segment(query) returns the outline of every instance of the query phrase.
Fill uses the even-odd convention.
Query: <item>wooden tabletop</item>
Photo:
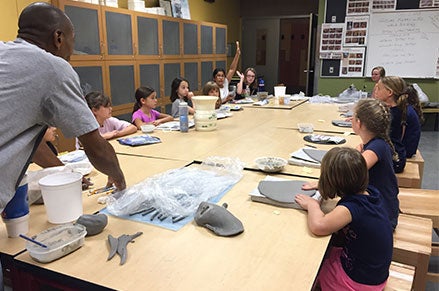
[[[312,122],[316,130],[334,132],[330,133],[314,132],[318,134],[332,135],[345,138],[347,143],[340,145],[355,147],[360,143],[360,138],[355,135],[349,134],[352,130],[331,125],[331,120],[339,118],[338,105],[330,104],[314,104],[304,103],[290,110],[250,108],[246,107],[240,111],[232,112],[233,116],[217,121],[217,129],[210,132],[202,132],[192,129],[187,133],[182,133],[178,131],[167,131],[155,130],[151,135],[159,137],[162,141],[161,143],[143,146],[133,147],[122,145],[115,139],[110,142],[118,154],[128,154],[182,160],[191,160],[202,161],[211,156],[224,156],[237,157],[243,161],[247,168],[258,169],[254,161],[257,157],[272,156],[288,159],[291,153],[298,150],[309,143],[303,140],[305,133],[300,133],[297,129],[297,122]],[[319,169],[300,166],[287,165],[282,173],[318,178],[320,174]],[[327,145],[313,144],[319,149],[328,150],[337,145]],[[139,132],[134,135],[143,134]]]
[[[146,224],[120,219],[110,216],[108,225],[102,234],[86,238],[84,246],[68,256],[47,264],[41,264],[32,260],[27,252],[16,257],[18,261],[107,287],[119,290],[287,290],[294,286],[294,290],[310,290],[317,273],[330,237],[316,237],[308,231],[306,214],[303,210],[281,208],[251,201],[248,195],[266,175],[259,172],[245,171],[244,176],[222,199],[219,204],[228,203],[228,210],[243,222],[245,232],[237,236],[226,238],[217,236],[205,228],[199,227],[193,222],[175,232]],[[110,234],[117,237],[123,234],[133,234],[139,231],[144,233],[133,243],[128,245],[128,258],[125,265],[120,266],[118,255],[110,261],[106,261],[108,254],[107,236]]]

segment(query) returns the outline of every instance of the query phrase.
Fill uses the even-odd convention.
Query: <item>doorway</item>
[[[317,20],[314,14],[302,16],[243,18],[242,27],[242,70],[248,67],[253,67],[257,70],[257,75],[263,75],[265,81],[266,89],[269,93],[273,93],[273,87],[281,82],[286,85],[288,94],[303,92],[308,96],[312,96],[313,92],[314,78],[314,65],[315,43]]]

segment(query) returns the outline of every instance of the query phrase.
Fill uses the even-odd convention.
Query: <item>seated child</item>
[[[135,126],[140,129],[141,125],[146,124],[152,124],[156,126],[166,122],[173,121],[173,116],[159,112],[153,109],[157,107],[157,98],[155,90],[153,88],[146,86],[142,86],[137,89],[135,93],[135,97],[136,101],[133,108],[132,121]]]
[[[203,95],[208,96],[214,96],[218,97],[218,100],[215,105],[215,109],[219,109],[221,107],[222,101],[221,97],[220,96],[220,91],[219,87],[216,83],[212,81],[208,81],[204,86],[202,91]]]
[[[174,118],[179,117],[179,103],[185,101],[188,105],[188,114],[194,114],[195,110],[194,111],[192,102],[191,98],[195,95],[190,90],[188,81],[182,78],[175,78],[171,85],[171,94],[170,99],[172,103],[172,109],[171,113]]]
[[[100,92],[89,92],[85,97],[86,100],[89,107],[93,113],[97,121],[100,126],[99,131],[102,137],[108,140],[109,139],[120,137],[134,133],[137,131],[137,128],[132,124],[126,121],[117,119],[117,118],[111,116],[112,112],[111,102],[109,97]]]
[[[328,235],[333,234],[333,238],[342,243],[339,247],[333,246],[329,251],[329,256],[323,262],[317,280],[322,290],[383,290],[389,274],[389,269],[392,258],[393,246],[393,232],[382,202],[382,197],[376,188],[368,187],[368,172],[365,160],[359,151],[352,148],[342,147],[335,147],[326,154],[322,161],[320,178],[318,187],[323,199],[333,198],[337,196],[341,198],[334,209],[328,213],[323,213],[318,201],[308,196],[299,194],[295,199],[298,204],[308,212],[308,225],[311,232],[316,235]]]

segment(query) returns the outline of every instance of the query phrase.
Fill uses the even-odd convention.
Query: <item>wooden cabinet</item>
[[[227,25],[181,19],[138,12],[122,8],[116,8],[66,0],[58,0],[58,5],[71,19],[75,28],[75,43],[74,54],[71,58],[71,63],[81,80],[81,86],[85,94],[91,91],[100,90],[111,97],[113,106],[113,115],[120,115],[127,116],[131,114],[134,101],[134,93],[137,88],[143,85],[151,86],[156,90],[159,102],[158,109],[163,112],[170,112],[170,88],[173,78],[181,76],[188,80],[192,91],[200,93],[205,82],[212,80],[212,70],[218,66],[225,68],[226,64],[226,47]]]

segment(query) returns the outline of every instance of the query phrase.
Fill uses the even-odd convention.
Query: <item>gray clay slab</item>
[[[324,156],[324,155],[328,152],[324,150],[310,149],[304,148],[303,150],[309,157],[318,162],[321,163],[322,160]]]
[[[336,126],[343,127],[352,128],[352,123],[350,121],[338,120],[332,120],[332,124]]]
[[[263,195],[275,201],[286,203],[293,203],[295,198],[296,194],[302,194],[312,196],[315,194],[316,190],[302,190],[302,185],[306,183],[306,181],[260,181],[258,187],[259,192]]]

